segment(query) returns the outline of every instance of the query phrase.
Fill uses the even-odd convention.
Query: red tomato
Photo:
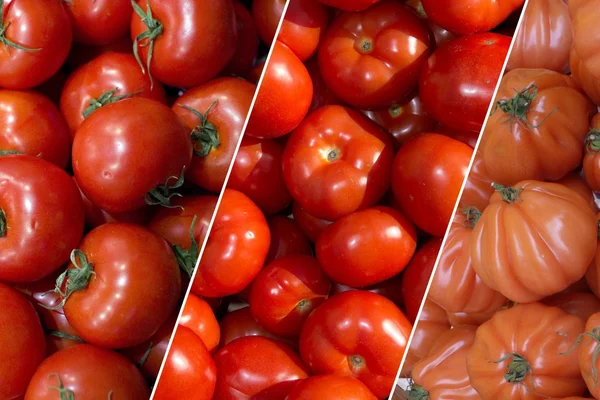
[[[131,20],[131,37],[134,42],[134,52],[138,52],[140,67],[153,77],[170,86],[185,88],[193,87],[214,77],[226,66],[233,57],[236,47],[237,34],[233,4],[233,0],[209,1],[185,0],[160,1],[156,0],[137,0]]]
[[[272,334],[259,325],[251,313],[250,308],[246,306],[231,312],[227,313],[220,323],[220,328],[221,335],[219,347],[222,347],[241,337],[252,336],[260,336],[280,340],[291,346],[295,345],[294,341],[289,339],[285,339]]]
[[[376,294],[357,290],[339,294],[327,300],[311,314],[304,325],[300,338],[300,354],[314,374],[336,373],[336,375],[353,376],[362,381],[379,399],[389,395],[412,328],[410,323],[403,314],[390,300]]]
[[[392,187],[394,194],[404,214],[409,216],[419,228],[433,235],[442,237],[445,233],[454,209],[455,203],[468,171],[473,149],[461,142],[439,134],[421,134],[408,141],[396,155],[392,177]]]
[[[306,115],[310,106],[313,93],[313,87],[311,79],[306,68],[288,47],[277,41],[272,51],[271,57],[263,78],[261,88],[256,98],[255,105],[246,130],[246,135],[259,138],[273,138],[285,135],[297,127]]]
[[[106,45],[128,34],[129,30],[132,12],[131,0],[83,0],[85,1],[68,2],[64,5],[70,17],[73,28],[73,41],[96,46]]]
[[[381,0],[318,0],[322,3],[332,7],[347,11],[360,11],[365,9],[376,3]]]
[[[0,87],[11,89],[23,89],[35,87],[53,76],[61,67],[66,59],[70,49],[72,40],[72,30],[71,23],[62,3],[54,0],[4,0],[0,9],[0,53]]]
[[[321,72],[326,83],[340,99],[358,108],[364,109],[383,108],[403,99],[416,87],[420,71],[429,54],[430,38],[428,29],[409,7],[396,1],[386,0],[360,13],[344,13],[337,17],[331,25],[321,43],[318,55]]]
[[[281,397],[264,397],[264,399],[272,399],[285,398],[285,394],[293,388],[296,380],[308,378],[308,370],[299,357],[290,347],[278,341],[258,336],[241,337],[223,347],[215,356],[215,363],[219,372],[214,398],[220,400],[247,399],[259,399],[267,391],[277,392]]]
[[[305,61],[315,53],[322,37],[328,24],[329,17],[328,8],[317,0],[292,0],[289,4],[277,41],[280,41],[289,47],[301,61]],[[274,2],[281,2],[281,0],[277,0]]]
[[[252,15],[255,21],[260,37],[265,43],[270,45],[273,41],[286,4],[286,0],[254,0],[252,3]]]
[[[0,90],[0,150],[12,150],[24,154],[41,157],[63,169],[67,167],[70,157],[71,140],[66,123],[55,105],[49,99],[38,93],[26,91],[20,91]]]
[[[158,102],[140,97],[136,97],[110,104],[101,108],[88,117],[77,131],[73,145],[73,169],[79,186],[92,203],[109,212],[124,212],[134,210],[148,204],[169,204],[170,189],[178,187],[176,182],[190,162],[192,154],[192,144],[184,124],[169,108]]]
[[[426,111],[435,119],[448,127],[463,131],[480,131],[489,108],[511,41],[510,37],[493,33],[482,33],[458,38],[440,47],[431,56],[422,70],[419,83],[419,94]]]
[[[283,172],[288,187],[293,197],[307,212],[316,217],[331,220],[335,220],[358,210],[372,206],[383,196],[389,187],[390,174],[393,155],[393,146],[389,137],[375,124],[357,112],[341,106],[327,106],[315,111],[308,116],[289,138],[283,154]]]
[[[394,302],[399,308],[403,308],[404,302],[402,296],[402,275],[397,275],[397,276],[377,284],[362,288],[360,290],[371,292],[384,296]],[[330,297],[343,292],[354,290],[358,290],[358,289],[336,283],[333,283],[330,293]]]
[[[235,0],[233,5],[236,18],[236,27],[238,40],[234,54],[228,65],[226,66],[225,71],[232,74],[242,76],[250,70],[251,70],[255,62],[258,53],[259,39],[257,27],[249,10],[239,1]]]
[[[172,110],[183,119],[191,134],[194,147],[194,156],[190,167],[186,173],[186,178],[193,183],[212,192],[219,193],[222,189],[235,150],[238,144],[242,131],[254,94],[256,86],[242,79],[236,78],[219,78],[187,91],[176,100]]]
[[[22,155],[0,155],[0,186],[2,195],[0,197],[0,280],[7,282],[31,282],[43,278],[68,261],[71,250],[79,244],[83,233],[84,223],[84,213],[80,195],[72,178],[65,172],[51,163],[35,157]]]
[[[147,399],[150,395],[149,389],[143,377],[134,364],[118,353],[86,344],[82,344],[62,350],[48,358],[40,365],[28,386],[25,396],[25,400],[54,400],[60,397],[71,399],[83,398],[98,399],[110,398],[119,399]]]
[[[188,328],[200,337],[206,346],[209,352],[213,352],[218,346],[220,338],[220,328],[215,316],[209,304],[204,300],[192,293],[190,293],[185,303],[179,320],[179,324]]]
[[[313,83],[313,99],[309,111],[311,112],[323,106],[329,105],[344,104],[326,84],[323,79],[318,62],[318,57],[313,57],[305,63],[305,65]]]
[[[101,225],[86,235],[78,249],[73,252],[69,273],[66,279],[64,312],[69,322],[85,341],[102,347],[121,348],[134,346],[150,338],[170,316],[178,301],[181,282],[177,263],[167,243],[157,235],[137,225],[118,223]],[[61,283],[61,277],[57,281],[57,285]]]
[[[67,65],[71,71],[73,71],[85,64],[106,53],[115,53],[113,52],[124,54],[133,55],[131,38],[127,35],[104,46],[91,46],[74,43],[68,58],[66,66]]]
[[[410,221],[399,212],[389,207],[380,206],[350,214],[331,225],[319,236],[316,246],[316,254],[319,262],[328,276],[334,281],[352,287],[358,288],[376,284],[394,276],[403,271],[411,259],[416,249],[416,230]]]
[[[448,136],[452,138],[460,141],[468,145],[472,148],[475,148],[480,135],[480,131],[462,131],[451,128],[441,125],[440,125],[434,130],[438,133]]]
[[[43,330],[34,308],[24,296],[8,286],[0,283],[0,332],[0,354],[3,360],[0,364],[0,375],[2,379],[2,385],[0,385],[0,399],[13,399],[18,398],[24,394],[30,379],[38,366],[44,359],[46,350]]]
[[[322,232],[324,230],[333,222],[315,217],[307,213],[298,202],[293,202],[293,214],[294,220],[300,229],[304,232],[311,242],[315,243]]]
[[[360,381],[352,377],[329,374],[327,375],[314,376],[299,382],[289,394],[286,400],[375,400],[377,399],[369,389]]]
[[[274,260],[290,254],[301,254],[312,255],[312,249],[308,239],[293,219],[279,215],[271,217],[268,221],[269,227],[271,234],[271,242],[266,261],[267,264]]]
[[[141,72],[133,56],[128,54],[116,53],[108,53],[99,56],[78,69],[70,75],[62,91],[60,102],[61,111],[69,126],[71,135],[74,136],[84,119],[101,107],[127,97],[138,96],[147,98],[166,103],[166,96],[162,85],[158,84],[151,88],[150,81],[146,75]]]
[[[422,0],[406,0],[406,4],[415,10],[420,18],[425,22],[426,22],[435,40],[435,47],[438,47],[454,39],[456,35],[440,27],[428,18],[428,16],[423,7]]]

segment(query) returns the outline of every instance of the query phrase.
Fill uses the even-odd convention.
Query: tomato
[[[600,245],[596,249],[594,257],[585,274],[585,279],[590,288],[596,295],[600,294]],[[600,224],[600,214],[597,214],[596,217],[598,221],[598,224]],[[598,239],[600,242],[600,237]]]
[[[272,44],[286,4],[286,0],[254,0],[252,3],[252,15],[256,23],[260,37],[267,44]]]
[[[134,364],[118,353],[84,344],[62,350],[48,358],[40,365],[30,382],[25,395],[25,400],[53,400],[60,396],[67,398],[79,398],[84,397],[102,399],[110,397],[117,399],[147,399],[150,395],[149,389],[143,377]]]
[[[88,0],[75,3],[66,3],[65,7],[69,15],[73,29],[73,39],[75,42],[98,46],[106,45],[128,34],[131,20],[132,9],[130,0]]]
[[[275,42],[270,60],[263,77],[261,88],[255,101],[255,105],[246,129],[246,135],[258,138],[273,138],[285,135],[297,127],[307,114],[310,106],[313,94],[313,87],[311,79],[305,66],[289,48],[280,42]]]
[[[496,311],[496,310],[491,312],[477,313],[466,313],[462,312],[456,313],[447,313],[448,319],[450,323],[453,327],[464,325],[473,325],[478,326],[491,319],[495,315]]]
[[[73,169],[79,186],[90,201],[108,212],[124,212],[134,210],[148,204],[169,204],[171,190],[178,187],[178,179],[190,163],[192,152],[192,144],[184,124],[167,106],[155,101],[139,97],[135,97],[104,106],[88,117],[77,131],[73,145]]]
[[[474,207],[482,211],[486,208],[494,191],[492,184],[493,180],[489,176],[481,152],[477,151],[474,156],[471,169],[466,180],[460,201],[459,206],[463,208]]]
[[[106,53],[117,53],[133,55],[132,44],[131,38],[127,35],[116,40],[104,46],[91,46],[74,43],[66,63],[70,70],[73,71],[85,64]]]
[[[133,56],[128,54],[116,53],[108,53],[99,56],[78,69],[70,75],[62,91],[60,102],[61,111],[69,127],[72,137],[86,118],[101,107],[124,98],[134,96],[139,96],[166,103],[166,95],[162,86],[158,84],[151,88],[150,80],[140,70]]]
[[[402,275],[398,275],[392,278],[371,286],[361,288],[360,290],[367,291],[381,295],[387,298],[396,304],[399,308],[403,308],[404,302],[402,296]],[[358,290],[358,289],[343,285],[334,282],[330,292],[330,296],[352,290]]]
[[[80,196],[72,178],[59,168],[49,162],[35,157],[22,155],[0,155],[0,185],[1,189],[0,202],[0,280],[6,282],[31,282],[47,276],[68,261],[71,250],[78,245],[83,233],[84,223],[84,214]]]
[[[270,245],[270,232],[264,216],[258,207],[245,195],[232,189],[225,189],[220,206],[217,212],[207,244],[192,286],[192,292],[198,295],[208,297],[222,297],[237,293],[247,287],[258,274],[263,266]]]
[[[570,314],[580,317],[583,321],[587,321],[593,314],[600,312],[600,300],[594,295],[590,293],[566,293],[562,292],[546,298],[542,302],[543,304],[560,308]]]
[[[0,151],[12,150],[24,154],[41,157],[63,169],[67,167],[70,157],[71,140],[66,123],[55,105],[48,98],[35,92],[25,91],[0,90]]]
[[[534,181],[524,181],[512,187],[498,187],[497,192],[492,196],[490,204],[483,212],[471,235],[471,253],[473,269],[486,285],[498,291],[511,300],[517,302],[531,302],[561,291],[582,277],[593,258],[596,251],[597,226],[595,217],[584,199],[574,191],[558,184]],[[521,267],[527,265],[526,270]]]
[[[428,16],[424,8],[421,0],[407,0],[405,3],[415,10],[420,18],[426,22],[430,30],[433,35],[435,47],[438,47],[456,38],[456,35],[443,28],[440,27],[433,22]]]
[[[313,96],[309,112],[311,112],[323,106],[330,105],[342,104],[341,100],[339,100],[335,94],[326,84],[323,79],[318,63],[318,59],[316,56],[305,62],[305,65],[313,83]]]
[[[226,66],[232,58],[236,48],[237,34],[233,4],[232,0],[215,1],[175,0],[166,2],[155,0],[137,0],[131,20],[131,37],[134,42],[134,53],[139,54],[138,61],[143,71],[166,85],[183,88],[189,88],[205,82],[214,77]]]
[[[362,381],[379,399],[389,395],[412,328],[405,316],[391,301],[377,294],[361,291],[349,291],[332,297],[316,309],[309,317],[304,325],[300,338],[300,354],[314,374],[332,373],[344,376],[353,376]]]
[[[332,7],[347,11],[359,11],[363,10],[380,1],[381,0],[318,0],[322,3]]]
[[[416,87],[420,70],[425,63],[429,54],[430,40],[429,32],[424,24],[409,7],[401,3],[392,1],[384,1],[364,11],[357,13],[343,13],[335,19],[327,31],[319,48],[318,57],[322,75],[326,83],[340,99],[358,108],[365,109],[383,108],[403,99]]]
[[[598,366],[598,360],[595,354],[599,351],[597,349],[600,344],[597,339],[597,332],[600,327],[600,313],[596,313],[589,317],[585,326],[585,333],[580,336],[581,342],[578,352],[578,356],[580,371],[589,391],[594,398],[600,397],[600,388],[597,383],[598,381],[598,374],[597,370]]]
[[[480,131],[462,131],[446,127],[447,126],[440,125],[434,130],[438,133],[440,133],[460,141],[468,145],[472,148],[475,149],[480,135]]]
[[[298,202],[293,202],[293,214],[294,220],[300,229],[304,232],[311,242],[315,243],[322,232],[328,226],[334,222],[315,217],[307,213]]]
[[[467,174],[473,150],[463,143],[442,135],[430,133],[418,135],[406,143],[397,154],[394,162],[392,178],[392,187],[394,195],[405,215],[410,216],[411,220],[421,229],[435,236],[443,236],[451,219],[455,204],[464,180]]]
[[[0,376],[2,376],[2,385],[0,385],[0,397],[4,399],[11,399],[18,398],[24,394],[28,383],[38,366],[43,360],[45,356],[45,346],[44,333],[38,317],[34,308],[24,296],[8,286],[0,283],[0,306],[2,310],[0,314],[0,351],[3,361],[0,365]]]
[[[250,70],[254,65],[258,53],[259,39],[257,27],[249,10],[240,1],[236,0],[233,3],[236,20],[236,27],[238,40],[234,54],[224,71],[232,74],[242,76]]]
[[[242,192],[252,199],[266,214],[276,214],[291,204],[292,198],[286,186],[281,166],[284,146],[275,140],[269,139],[261,139],[245,136],[243,139],[236,157],[228,183],[228,187]]]
[[[377,399],[363,383],[356,378],[345,376],[338,376],[333,374],[323,375],[310,377],[299,382],[289,394],[285,400],[375,400]]]
[[[187,180],[212,192],[219,193],[222,189],[235,150],[238,144],[256,86],[244,80],[237,78],[219,78],[189,90],[176,100],[172,110],[183,119],[191,134],[194,147],[194,156],[191,164],[186,173]]]
[[[271,234],[271,242],[266,261],[267,264],[274,260],[290,254],[301,254],[312,255],[312,249],[308,239],[293,219],[281,215],[277,215],[270,218],[268,222]]]
[[[282,338],[272,334],[259,325],[251,313],[250,308],[247,306],[226,314],[220,322],[221,333],[220,348],[228,344],[241,337],[252,336],[258,336],[280,340],[291,346],[297,345],[294,340]]]
[[[307,212],[316,217],[329,220],[335,220],[358,210],[372,206],[383,196],[389,187],[390,174],[393,156],[393,146],[391,141],[378,126],[354,110],[340,106],[328,106],[319,109],[310,114],[290,136],[283,154],[283,173],[288,187],[293,197]]]
[[[597,212],[598,208],[595,202],[594,194],[582,176],[573,172],[566,175],[561,179],[555,182],[570,188],[575,191],[583,197],[588,203],[593,212]],[[584,156],[584,165],[585,163],[585,157],[588,156]]]
[[[441,246],[442,238],[431,238],[424,243],[417,251],[405,271],[402,282],[402,292],[405,304],[405,311],[410,321],[415,321],[425,294],[427,286]]]
[[[192,293],[190,293],[185,303],[179,320],[179,324],[188,328],[200,337],[206,346],[209,352],[213,352],[218,346],[220,338],[220,328],[215,316],[211,308],[207,302]]]
[[[482,154],[488,174],[497,184],[512,185],[525,179],[550,180],[558,180],[577,167],[581,163],[583,142],[588,131],[590,118],[596,112],[595,107],[579,90],[571,77],[552,71],[535,69],[517,69],[506,74],[502,80],[495,100],[497,108],[490,117],[483,134],[479,149]],[[516,106],[524,102],[529,106]]]
[[[558,308],[545,306],[539,303],[519,305],[496,313],[492,319],[479,327],[476,333],[475,340],[467,355],[467,367],[471,384],[479,393],[482,399],[516,398],[527,399],[538,397],[562,397],[584,394],[585,384],[581,377],[577,360],[577,353],[569,351],[574,345],[579,335],[584,330],[584,322],[579,318],[568,314]]]
[[[320,41],[324,34],[329,21],[329,13],[327,7],[317,0],[292,0],[289,4],[286,14],[282,23],[281,29],[277,40],[283,43],[291,49],[302,62],[311,57],[317,50]],[[273,1],[276,2],[285,3],[280,0]]]
[[[296,353],[288,346],[278,341],[258,336],[250,336],[237,339],[222,348],[215,356],[215,363],[219,372],[214,398],[221,400],[260,398],[267,391],[275,391],[281,393],[290,392],[296,380],[308,378],[308,370]],[[278,397],[268,397],[264,398],[280,398]],[[285,398],[284,394],[281,398]]]
[[[261,60],[263,61],[258,62],[252,69],[245,74],[245,78],[250,82],[255,83],[253,84],[258,84],[262,75],[263,74],[266,60]]]
[[[598,72],[598,62],[595,57],[598,52],[598,40],[589,40],[598,36],[599,28],[594,22],[598,17],[600,10],[595,0],[570,0],[568,3],[573,31],[573,46],[571,50],[570,61],[570,65],[573,78],[577,83],[593,101],[596,104],[600,104],[600,76]]]
[[[0,8],[0,79],[0,86],[9,89],[25,89],[34,87],[42,83],[54,75],[60,68],[66,59],[70,49],[72,40],[72,30],[71,23],[62,3],[54,0],[2,0]]]
[[[416,249],[416,230],[410,221],[401,213],[389,207],[378,206],[351,214],[339,220],[330,226],[319,236],[316,246],[316,252],[317,258],[325,272],[333,281],[356,288],[364,287],[381,282],[398,274],[404,270],[410,261]]]
[[[488,111],[511,41],[510,37],[493,33],[481,33],[456,39],[438,48],[427,61],[426,66],[422,69],[419,82],[419,94],[427,113],[441,123],[451,128],[463,131],[480,131]]]
[[[592,119],[591,124],[591,128],[586,138],[586,151],[583,160],[583,172],[587,185],[592,191],[600,191],[600,114],[596,114]]]

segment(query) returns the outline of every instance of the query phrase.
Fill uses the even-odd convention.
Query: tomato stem
[[[129,98],[141,93],[141,91],[135,92],[135,93],[119,95],[115,96],[115,95],[119,88],[115,88],[102,94],[99,98],[94,98],[89,102],[89,106],[82,112],[83,117],[86,118],[90,116],[94,112],[100,108],[104,106],[124,99]]]
[[[145,196],[145,203],[152,206],[156,205],[160,205],[167,208],[184,208],[181,206],[173,206],[170,201],[174,197],[183,197],[180,193],[175,192],[171,193],[172,190],[181,188],[184,182],[184,176],[185,168],[184,166],[179,177],[175,176],[170,177],[162,184],[157,186],[148,192]],[[174,179],[178,179],[173,185],[169,185],[169,181]]]
[[[150,342],[148,347],[143,355],[137,363],[136,365],[140,370],[147,360],[154,346],[153,342]]]
[[[391,118],[395,118],[393,119],[400,117],[404,112],[404,110],[402,106],[397,104],[393,104],[395,105],[390,106],[388,110],[388,112]]]
[[[429,392],[419,385],[412,384],[406,389],[407,400],[426,400],[430,398],[429,393]]]
[[[530,365],[524,357],[516,353],[508,353],[497,361],[493,361],[493,363],[499,363],[503,362],[512,357],[512,359],[508,366],[508,372],[504,376],[505,380],[509,383],[520,383],[524,381],[527,376],[527,374],[531,374],[533,378],[533,371]]]
[[[597,360],[600,354],[600,327],[596,327],[589,332],[585,332],[579,335],[577,339],[571,349],[567,351],[559,354],[561,355],[565,355],[570,353],[581,343],[582,339],[586,336],[597,342],[593,352],[592,359],[592,363],[591,368],[592,376],[596,385],[598,384],[599,378],[598,369],[597,371],[596,364]]]
[[[10,23],[5,24],[4,19],[4,0],[0,0],[0,42],[6,46],[10,47],[27,52],[37,52],[43,49],[39,48],[33,48],[35,49],[25,47],[18,44],[12,41],[6,37],[6,32],[10,25]]]
[[[80,249],[75,249],[71,252],[70,259],[74,267],[75,268],[69,268],[58,276],[55,284],[55,288],[48,292],[54,292],[59,294],[62,298],[60,303],[52,307],[48,307],[40,303],[40,306],[52,310],[56,310],[62,308],[72,293],[87,288],[92,278],[96,274],[93,268],[93,264],[88,261],[86,256]],[[65,291],[63,291],[63,286],[65,287]]]
[[[196,243],[194,232],[197,219],[197,215],[194,215],[190,228],[189,233],[191,244],[189,248],[185,250],[179,246],[175,245],[171,246],[176,257],[178,263],[181,269],[191,278],[193,274],[194,269],[199,256],[199,247],[197,241]]]
[[[591,153],[598,153],[600,150],[600,130],[594,128],[590,130],[585,139],[585,146],[587,151]]]
[[[21,155],[24,154],[16,150],[4,150],[0,149],[0,156],[13,155]]]
[[[48,331],[48,335],[60,338],[65,339],[76,341],[84,343],[83,339],[77,336],[66,333],[61,331],[55,330],[50,330],[52,331]]]
[[[352,355],[348,357],[350,363],[351,369],[352,370],[356,369],[357,368],[362,368],[364,367],[366,363],[363,357],[359,355]]]
[[[459,211],[466,216],[466,220],[465,221],[464,226],[468,228],[473,229],[481,216],[481,213],[478,208],[474,206],[471,206]]]
[[[7,226],[6,215],[4,211],[5,210],[0,209],[0,238],[1,238],[6,236]]]
[[[153,17],[152,10],[150,4],[150,0],[146,0],[146,13],[136,2],[136,0],[131,0],[132,6],[135,12],[141,19],[148,29],[137,36],[134,41],[133,46],[133,52],[136,59],[141,68],[144,73],[147,71],[151,84],[151,90],[153,87],[153,79],[150,68],[154,50],[155,39],[163,33],[163,27],[162,23]],[[148,52],[145,68],[139,54],[139,47],[148,47]]]
[[[333,149],[329,151],[327,155],[327,161],[331,162],[336,161],[339,157],[339,150],[337,149]]]
[[[538,93],[538,87],[533,84],[517,93],[515,88],[516,95],[512,98],[507,100],[503,99],[497,102],[491,114],[493,114],[499,109],[510,116],[505,122],[524,122],[527,127],[535,129],[539,128],[551,115],[559,109],[558,106],[542,119],[538,125],[531,125],[527,118],[527,114],[531,105]]]
[[[194,154],[201,157],[207,156],[213,148],[218,148],[220,145],[220,137],[217,128],[208,119],[208,115],[211,110],[218,102],[216,99],[208,108],[204,114],[193,108],[186,105],[179,104],[179,106],[189,111],[200,119],[200,124],[195,127],[191,132],[191,138],[194,145]],[[197,144],[200,144],[200,149],[197,149]]]
[[[75,400],[75,396],[74,392],[70,390],[65,388],[61,379],[58,373],[53,373],[48,376],[48,379],[54,376],[56,376],[58,381],[58,386],[49,386],[48,389],[58,391],[60,396],[60,400]]]
[[[492,183],[494,189],[501,194],[503,200],[510,204],[518,200],[518,197],[523,188],[506,187],[500,184]]]

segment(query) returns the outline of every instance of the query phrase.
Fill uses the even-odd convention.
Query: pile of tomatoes
[[[599,93],[600,72],[597,55],[600,50],[600,28],[593,21],[600,16],[600,0],[530,0],[495,101],[454,219],[404,366],[403,375],[412,378],[407,398],[506,399],[599,399],[600,339],[600,255],[597,193],[600,189],[600,135]]]

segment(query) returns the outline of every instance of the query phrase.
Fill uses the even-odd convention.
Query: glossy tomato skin
[[[381,295],[387,298],[396,304],[402,310],[404,302],[402,296],[402,275],[397,275],[397,276],[377,284],[362,288],[360,290],[367,291]],[[359,290],[359,289],[354,288],[334,282],[331,289],[330,296],[352,290]]]
[[[293,219],[280,215],[276,215],[268,219],[269,228],[271,233],[271,242],[268,255],[265,263],[269,263],[274,260],[290,254],[299,254],[312,255],[313,251],[309,241],[307,237]]]
[[[24,394],[30,379],[38,366],[44,360],[46,349],[44,335],[40,321],[33,306],[23,295],[6,285],[0,283],[0,307],[4,310],[0,314],[0,351],[3,361],[0,366],[0,374],[2,378],[2,385],[0,385],[0,396],[4,399],[12,399],[19,398]]]
[[[313,312],[304,325],[300,338],[300,354],[314,374],[333,373],[344,376],[353,376],[362,381],[379,399],[388,396],[394,383],[396,373],[412,327],[402,312],[389,300],[377,294],[357,290],[339,294],[330,298]]]
[[[4,36],[11,41],[29,49],[41,49],[33,52],[17,49],[1,43],[0,48],[0,87],[8,89],[26,89],[34,87],[42,83],[54,75],[60,68],[66,59],[71,47],[72,37],[71,23],[62,3],[51,0],[5,0],[2,20],[6,29]]]
[[[329,374],[327,375],[314,376],[300,381],[289,394],[286,400],[375,400],[377,399],[364,384],[357,379],[352,377]]]
[[[131,2],[128,0],[86,0],[75,3],[66,3],[65,7],[69,15],[73,28],[73,41],[80,43],[98,46],[106,45],[124,36],[128,35],[132,12]]]
[[[295,0],[290,2],[282,25],[278,40],[287,45],[296,55],[302,62],[311,57],[316,51],[320,41],[325,32],[329,19],[329,13],[327,7],[317,0]]]
[[[595,202],[594,193],[590,188],[585,179],[581,175],[576,172],[573,172],[568,174],[564,177],[556,182],[569,188],[573,190],[578,193],[581,197],[587,201],[589,205],[593,212],[597,212],[598,208]]]
[[[409,7],[401,3],[387,0],[359,13],[343,13],[333,21],[321,43],[318,55],[321,72],[326,83],[340,99],[358,108],[365,109],[383,108],[401,100],[411,92],[417,85],[419,73],[429,54],[430,36],[426,26]]]
[[[166,103],[166,95],[161,84],[155,84],[152,88],[148,76],[143,74],[133,56],[128,54],[118,53],[108,53],[99,56],[76,70],[70,75],[62,91],[60,103],[61,111],[69,127],[72,137],[85,119],[84,113],[93,100],[97,100],[104,94],[112,90],[117,89],[114,96],[135,95]]]
[[[233,6],[236,18],[237,42],[236,48],[234,54],[225,69],[225,72],[240,76],[242,76],[252,69],[257,58],[259,43],[259,38],[256,24],[249,10],[238,0],[234,0]]]
[[[184,305],[182,313],[179,320],[179,324],[188,328],[201,338],[208,350],[211,354],[217,347],[220,340],[220,328],[215,316],[210,306],[206,301],[192,293],[190,293]]]
[[[30,91],[0,90],[0,150],[12,150],[33,156],[39,156],[65,170],[69,162],[71,141],[67,126],[61,114],[51,100],[40,94]]]
[[[291,346],[297,346],[297,340],[286,339],[272,334],[259,325],[255,318],[252,315],[249,307],[247,306],[227,313],[220,322],[220,330],[221,332],[219,349],[239,338],[249,336],[259,336],[281,341]]]
[[[426,133],[416,136],[405,144],[396,155],[392,177],[392,187],[394,195],[405,215],[409,216],[418,227],[430,234],[441,237],[445,233],[454,209],[455,203],[467,173],[473,150],[463,143],[445,136],[437,134]]]
[[[389,207],[379,206],[353,213],[337,221],[326,229],[318,238],[316,246],[316,255],[319,262],[328,276],[334,281],[351,287],[360,288],[381,282],[398,274],[403,271],[410,261],[416,249],[417,243],[417,234],[414,226],[402,213]]]
[[[588,187],[594,191],[600,190],[600,156],[596,146],[594,145],[597,143],[596,132],[600,132],[600,114],[596,114],[592,119],[590,126],[590,131],[586,139],[587,143],[583,159],[583,174]]]
[[[294,220],[300,228],[313,244],[317,241],[318,237],[327,227],[334,222],[323,219],[318,218],[311,215],[297,202],[293,202],[293,209],[292,207]]]
[[[598,361],[593,357],[599,343],[590,336],[584,335],[578,351],[578,357],[580,370],[589,391],[596,399],[600,394],[600,389],[596,383],[595,371],[598,367]],[[586,321],[585,332],[592,332],[600,326],[600,313],[595,313]]]
[[[459,207],[464,208],[475,207],[482,212],[489,203],[489,202],[494,190],[492,185],[493,181],[486,169],[484,159],[479,151],[474,154],[471,169],[466,180],[462,195],[460,199]]]
[[[76,186],[71,177],[65,172],[51,163],[36,157],[21,155],[0,156],[0,185],[2,192],[0,200],[1,219],[7,224],[0,240],[0,280],[7,282],[31,282],[47,276],[68,261],[71,250],[78,245],[83,233],[84,215],[81,199]]]
[[[114,223],[100,226],[86,235],[79,248],[93,267],[95,273],[85,289],[73,292],[64,305],[65,314],[71,324],[85,341],[102,347],[113,348],[122,348],[134,346],[150,338],[170,316],[178,302],[181,282],[177,261],[167,243],[157,235],[146,229],[132,224]],[[81,259],[76,259],[81,267]]]
[[[83,344],[62,350],[48,358],[40,365],[28,386],[25,398],[27,400],[53,400],[57,398],[57,389],[61,382],[65,389],[77,398],[84,397],[103,399],[111,392],[114,399],[131,399],[140,400],[147,399],[150,395],[150,391],[143,377],[134,364],[118,353],[103,349],[87,344]]]
[[[459,38],[447,43],[436,50],[428,60],[421,72],[419,83],[419,94],[426,111],[435,119],[448,127],[464,131],[480,131],[489,108],[489,104],[492,99],[511,41],[510,37],[493,33],[483,33]]]
[[[163,25],[163,32],[156,38],[150,70],[153,77],[167,85],[182,88],[190,88],[215,77],[230,61],[236,49],[237,32],[232,0],[213,0],[209,1],[177,0],[166,2],[155,0],[150,0],[149,4],[154,18]],[[133,12],[131,22],[131,36],[133,40],[148,29],[138,14]],[[142,41],[137,45],[142,64],[146,65],[149,46],[145,46],[146,41]],[[138,5],[146,12],[146,0],[137,0]]]
[[[255,21],[260,37],[267,45],[272,43],[284,9],[286,2],[285,0],[256,0],[252,2],[252,15]]]
[[[104,106],[88,117],[77,131],[73,145],[73,169],[79,186],[92,203],[109,212],[124,212],[143,207],[146,203],[145,196],[151,190],[167,181],[172,185],[190,163],[192,155],[192,145],[185,125],[168,107],[156,101],[139,97],[135,97]]]
[[[316,217],[329,220],[335,220],[356,211],[374,205],[385,193],[389,187],[390,174],[393,155],[393,146],[389,137],[375,124],[354,110],[340,106],[328,106],[317,110],[310,114],[291,135],[286,145],[283,155],[283,172],[288,187],[293,197],[307,212]]]
[[[433,36],[434,40],[434,44],[436,48],[456,38],[456,35],[441,27],[435,24],[428,16],[424,8],[421,0],[407,0],[406,4],[415,10],[420,18],[426,23]]]
[[[600,11],[596,2],[592,0],[576,0],[569,2],[569,12],[573,29],[573,46],[571,50],[570,61],[570,65],[573,78],[578,84],[592,100],[596,104],[600,104],[600,83],[598,69],[598,65],[595,55],[598,54],[598,41],[589,39],[597,37],[599,30],[599,26],[592,22],[597,19]]]
[[[600,245],[596,250],[594,257],[586,271],[585,276],[585,280],[592,292],[597,295],[600,293]],[[596,215],[597,220],[600,220],[600,214]]]
[[[600,312],[600,299],[591,293],[566,292],[562,292],[546,298],[542,302],[543,304],[560,308],[570,314],[580,317],[583,321],[587,321],[592,315]]]
[[[367,8],[380,1],[381,0],[319,0],[320,2],[329,6],[337,8],[346,11],[361,11]]]

